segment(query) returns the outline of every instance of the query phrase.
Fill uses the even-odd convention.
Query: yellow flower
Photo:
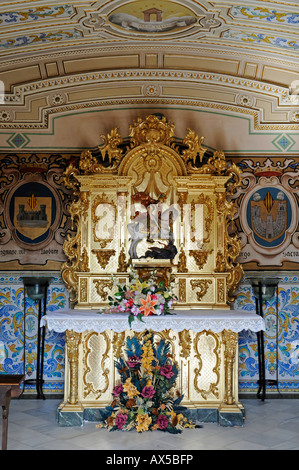
[[[124,391],[126,392],[129,398],[133,398],[139,394],[140,393],[137,389],[135,385],[131,383],[131,378],[127,378],[123,386]]]
[[[148,287],[148,283],[144,281],[145,282],[140,282],[140,280],[136,280],[135,284],[134,282],[130,285],[130,289],[133,290],[137,290],[135,291],[141,292],[143,289]]]
[[[146,414],[139,414],[136,419],[137,423],[136,429],[138,433],[139,432],[147,431],[152,421],[152,418]]]
[[[142,365],[145,370],[145,373],[151,374],[153,369],[153,361],[155,358],[153,351],[151,342],[149,341],[147,341],[142,347],[143,352],[142,357]]]

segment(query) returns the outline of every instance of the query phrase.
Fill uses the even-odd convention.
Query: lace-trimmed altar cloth
[[[167,315],[143,317],[143,323],[136,319],[132,324],[131,329],[136,332],[141,332],[146,329],[150,329],[157,332],[169,329],[178,332],[185,330],[190,330],[194,332],[208,331],[208,330],[219,333],[226,329],[238,333],[244,330],[249,330],[253,332],[257,332],[265,329],[264,319],[255,313],[241,310],[222,310],[199,309],[190,311],[180,310],[176,310],[173,315]],[[99,333],[109,330],[119,333],[130,329],[128,322],[128,314],[99,314],[94,310],[63,309],[55,312],[50,312],[41,319],[41,326],[47,325],[48,329],[61,333],[67,330],[73,330],[78,333],[86,331],[93,331]]]

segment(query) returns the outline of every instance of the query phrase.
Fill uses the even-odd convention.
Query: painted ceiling
[[[282,1],[244,0],[238,4],[230,0],[196,1],[113,0],[109,1],[75,0],[71,2],[25,0],[9,2],[2,1],[0,5],[0,89],[0,151],[78,152],[84,148],[93,148],[100,144],[100,135],[118,127],[122,136],[129,135],[129,125],[138,117],[153,113],[163,113],[174,125],[177,138],[184,138],[188,127],[205,137],[204,144],[211,149],[220,148],[230,155],[266,155],[281,156],[298,154],[299,133],[299,6],[296,0]]]

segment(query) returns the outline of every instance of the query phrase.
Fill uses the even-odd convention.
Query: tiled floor
[[[104,429],[98,429],[95,423],[85,422],[82,427],[59,427],[56,422],[56,410],[60,401],[55,399],[38,400],[32,399],[16,399],[11,402],[9,417],[8,434],[8,450],[124,450],[166,450],[170,451],[185,450],[299,450],[299,399],[267,399],[263,402],[257,399],[241,399],[246,411],[246,419],[243,427],[222,427],[214,423],[203,423],[201,428],[192,430],[188,429],[177,435],[173,435],[159,431],[140,433],[134,431],[128,432],[110,432]]]

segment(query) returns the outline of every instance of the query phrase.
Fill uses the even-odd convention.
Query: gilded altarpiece
[[[109,296],[113,291],[115,278],[119,284],[128,282],[130,270],[135,269],[142,278],[154,269],[157,277],[167,283],[174,282],[179,302],[173,305],[173,312],[194,310],[229,311],[235,290],[242,277],[242,267],[236,262],[240,249],[239,239],[228,236],[227,226],[234,214],[234,205],[229,200],[238,187],[240,172],[236,166],[228,164],[222,151],[215,151],[211,156],[202,145],[203,138],[188,130],[185,138],[179,144],[174,135],[174,126],[164,118],[149,116],[130,125],[130,141],[124,142],[117,129],[113,129],[104,139],[97,152],[83,151],[77,168],[70,164],[65,174],[65,184],[74,190],[76,197],[69,211],[77,234],[66,240],[64,247],[68,260],[62,267],[62,277],[70,292],[75,311],[106,309],[109,305]],[[229,411],[242,408],[238,401],[238,334],[228,330],[219,332],[207,331],[198,332],[165,330],[154,334],[170,341],[175,359],[181,371],[177,386],[184,397],[183,404],[189,407],[223,409]],[[114,369],[114,359],[122,355],[126,336],[134,333],[129,329],[120,333],[109,330],[102,333],[88,332],[81,333],[67,332],[67,355],[64,409],[103,407],[110,403],[114,386],[118,378]]]

